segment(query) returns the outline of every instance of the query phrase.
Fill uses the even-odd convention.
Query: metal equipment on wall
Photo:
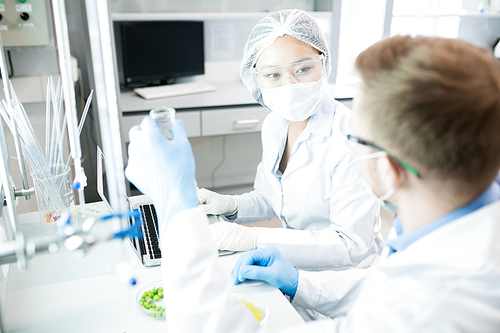
[[[48,22],[46,10],[46,5],[44,0],[26,0],[22,1],[16,0],[3,0],[0,4],[0,30],[2,34],[4,45],[8,47],[13,46],[31,46],[48,45],[50,41],[49,35]]]

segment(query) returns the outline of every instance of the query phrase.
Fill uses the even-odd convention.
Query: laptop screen
[[[107,184],[107,175],[106,170],[110,170],[109,164],[104,154],[99,146],[97,146],[97,191],[102,201],[106,203],[111,212],[114,212],[110,204],[109,198],[109,194]],[[130,209],[132,209],[131,201],[127,195],[124,187],[120,185],[120,189],[125,197],[128,203]]]

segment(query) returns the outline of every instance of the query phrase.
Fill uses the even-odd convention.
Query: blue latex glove
[[[161,239],[172,218],[180,211],[198,206],[198,199],[196,191],[195,172],[195,162],[191,147],[181,120],[176,120],[172,127],[172,140],[166,139],[156,121],[147,115],[140,125],[132,127],[129,132],[128,163],[125,174],[129,181],[153,201],[158,216],[159,226],[159,235]]]
[[[269,247],[270,248],[259,249],[243,253],[239,258],[231,273],[234,283],[238,284],[248,279],[264,281],[279,289],[292,299],[295,295],[298,284],[298,272],[297,268],[291,265],[282,255],[277,248]]]

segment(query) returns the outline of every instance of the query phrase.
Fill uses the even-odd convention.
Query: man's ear
[[[377,159],[377,170],[380,182],[383,187],[384,185],[384,190],[388,190],[394,188],[398,188],[402,184],[403,184],[406,178],[406,171],[396,160],[389,156],[385,156]]]

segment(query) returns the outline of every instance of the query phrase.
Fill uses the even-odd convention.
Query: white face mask
[[[322,102],[324,97],[324,92],[323,81],[320,80],[316,82],[307,83],[289,84],[278,88],[268,89],[261,89],[263,101],[268,108],[282,117],[290,121],[301,121],[305,120],[315,113]]]
[[[386,201],[395,193],[396,189],[392,188],[384,195],[380,197],[376,194],[370,186],[365,182],[366,185],[369,190],[369,192],[372,196],[382,207],[390,212],[395,213],[397,209],[395,205]],[[355,157],[354,162],[361,160],[376,158],[387,156],[387,152],[383,151],[379,151],[381,152],[377,152],[365,155]]]

